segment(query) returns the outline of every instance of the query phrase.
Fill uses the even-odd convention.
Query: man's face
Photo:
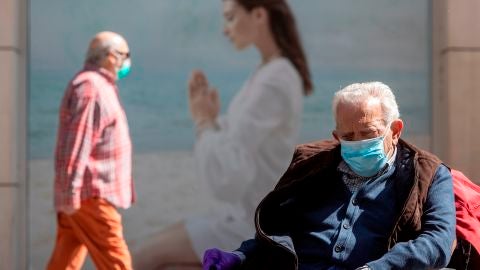
[[[113,65],[118,69],[122,66],[123,62],[130,58],[130,52],[127,42],[122,39],[123,40],[119,41],[117,46],[109,52],[112,57],[113,55],[113,58],[111,58],[112,64]]]
[[[384,120],[383,112],[380,101],[377,99],[371,99],[360,104],[344,103],[340,102],[337,107],[337,111],[336,128],[333,132],[333,136],[338,140],[351,141],[357,141],[370,139],[385,135],[384,144],[385,153],[390,153],[393,148],[397,143],[400,135],[403,124],[399,119],[395,120],[388,128]]]

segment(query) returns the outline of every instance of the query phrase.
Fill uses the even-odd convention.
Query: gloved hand
[[[241,260],[239,256],[233,253],[229,252],[225,252],[219,249],[213,248],[214,249],[209,249],[205,251],[203,259],[203,270],[231,270],[240,265],[241,264]]]

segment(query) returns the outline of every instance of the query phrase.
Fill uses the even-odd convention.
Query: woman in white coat
[[[244,240],[252,237],[254,233],[253,216],[255,208],[260,201],[275,184],[290,163],[298,137],[303,106],[303,95],[309,94],[313,88],[308,67],[292,13],[285,0],[223,0],[223,8],[225,20],[224,33],[239,51],[253,44],[261,54],[261,62],[231,102],[226,115],[219,116],[220,106],[217,90],[211,88],[203,71],[194,71],[189,80],[189,108],[196,127],[197,137],[194,150],[199,177],[203,179],[214,197],[228,204],[232,210],[231,214],[208,216],[204,218],[188,219],[171,227],[155,236],[134,256],[135,269],[161,269],[167,266],[189,266],[193,269],[200,267],[204,251],[212,246],[226,250],[235,248]]]

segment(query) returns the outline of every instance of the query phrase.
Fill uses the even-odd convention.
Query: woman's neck
[[[282,54],[281,50],[278,46],[273,37],[270,31],[265,31],[264,35],[260,35],[263,37],[256,43],[256,46],[260,53],[262,58],[262,65],[264,65],[272,60],[281,56],[282,56]]]

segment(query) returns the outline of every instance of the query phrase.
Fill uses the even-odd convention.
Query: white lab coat
[[[290,163],[298,137],[303,107],[303,91],[301,77],[287,58],[277,58],[258,68],[233,99],[226,114],[217,119],[219,130],[207,129],[200,134],[195,144],[194,154],[197,165],[198,175],[207,186],[213,197],[226,204],[231,209],[231,213],[199,218],[186,219],[186,227],[197,255],[202,259],[204,250],[213,247],[230,250],[238,247],[242,241],[253,237],[255,231],[253,222],[255,209],[260,201],[274,186]]]

